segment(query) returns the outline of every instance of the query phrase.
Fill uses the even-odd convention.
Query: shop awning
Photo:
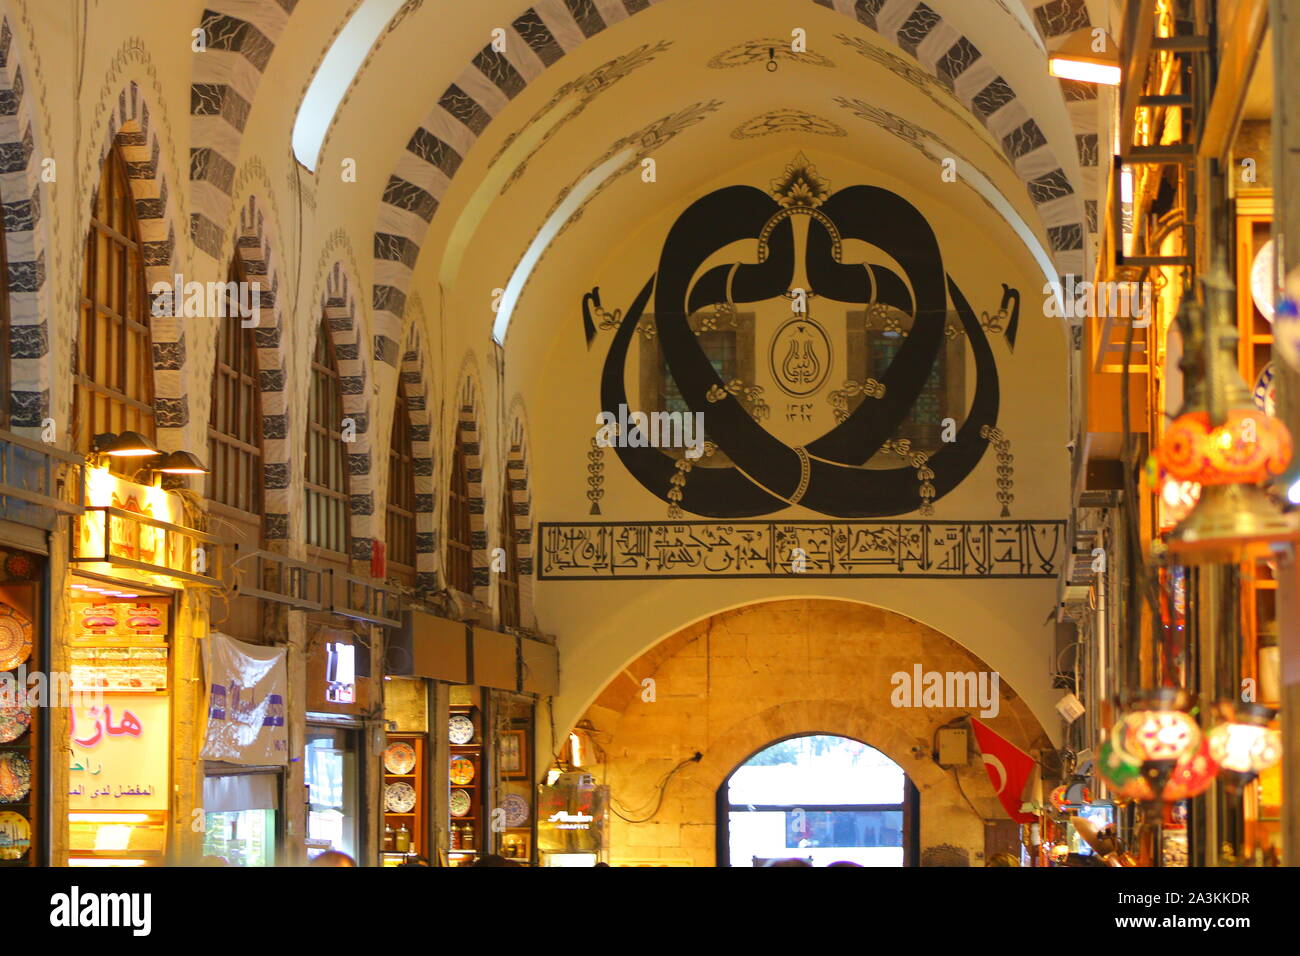
[[[446,619],[418,610],[407,610],[404,615],[404,626],[389,642],[388,672],[395,676],[411,676],[547,696],[558,692],[558,649],[549,643]]]

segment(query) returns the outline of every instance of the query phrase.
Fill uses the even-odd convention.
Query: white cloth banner
[[[204,662],[208,701],[205,743],[201,754],[203,758],[244,765],[288,765],[288,739],[285,715],[287,692],[287,651],[283,648],[255,646],[213,631],[204,643]]]

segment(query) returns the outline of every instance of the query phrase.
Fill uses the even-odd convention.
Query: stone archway
[[[639,860],[698,866],[715,866],[717,838],[717,790],[741,762],[774,740],[809,734],[830,734],[866,742],[899,765],[920,791],[920,850],[953,847],[973,865],[982,865],[985,822],[1002,818],[978,756],[956,771],[940,768],[930,757],[935,729],[967,712],[956,708],[895,708],[890,704],[891,675],[919,663],[928,671],[988,671],[981,660],[935,629],[885,609],[832,600],[798,599],[747,605],[703,620],[668,637],[616,675],[580,721],[597,755],[596,775],[610,785],[615,813],[611,821],[611,858],[614,862]],[[998,714],[983,719],[996,731],[1029,753],[1051,744],[1024,701],[1004,684]],[[659,805],[655,816],[647,816],[629,811]],[[658,785],[671,772],[666,789]]]

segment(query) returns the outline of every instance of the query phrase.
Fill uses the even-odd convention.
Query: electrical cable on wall
[[[697,751],[693,756],[682,761],[666,773],[655,786],[658,793],[654,808],[647,816],[635,820],[620,810],[621,803],[615,798],[611,796],[610,801],[610,809],[617,816],[626,822],[634,824],[646,823],[653,819],[660,811],[669,785],[674,776],[689,764],[699,762],[702,758],[702,754]],[[647,799],[646,803],[636,810],[622,807],[629,814],[639,812],[651,801]]]

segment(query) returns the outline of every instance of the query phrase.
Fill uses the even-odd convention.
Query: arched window
[[[504,554],[504,567],[497,573],[500,625],[504,627],[518,627],[520,623],[520,605],[515,517],[510,483],[507,476],[502,501],[500,528],[502,547]]]
[[[393,574],[407,584],[413,584],[415,579],[416,551],[415,486],[409,408],[402,385],[399,381],[389,452],[389,485],[386,524],[387,561]]]
[[[913,449],[933,453],[943,447],[944,422],[950,417],[959,429],[966,419],[966,338],[963,334],[946,337],[919,393],[901,422],[893,437],[910,441]],[[913,317],[898,309],[887,306],[878,306],[869,311],[850,311],[847,359],[856,381],[882,380],[905,343],[914,323]],[[872,459],[872,467],[897,467],[897,458],[890,453],[881,451]],[[847,397],[845,412],[851,414],[867,398],[864,394]],[[960,320],[955,313],[948,316],[949,328],[961,329]]]
[[[458,437],[453,453],[450,480],[448,519],[448,540],[447,544],[448,582],[451,587],[466,594],[473,594],[473,562],[472,529],[469,501],[468,474],[463,439]]]
[[[328,319],[324,319],[320,327],[312,360],[305,473],[306,499],[306,539],[307,545],[347,555],[350,551],[348,474],[342,432],[343,427],[341,383]]]
[[[785,739],[767,746],[736,768],[718,791],[719,820],[727,822],[719,830],[719,866],[761,866],[773,858],[801,858],[820,866],[843,860],[867,866],[895,867],[915,864],[918,793],[900,766],[865,743],[839,736],[809,735]]]
[[[133,201],[123,159],[117,146],[111,147],[102,167],[85,249],[78,341],[74,350],[75,373],[74,424],[76,449],[87,454],[97,434],[136,431],[152,442],[156,439],[153,394],[152,360],[144,270]],[[128,458],[121,467],[133,467]]]
[[[242,326],[236,305],[232,302],[226,310],[227,317],[219,319],[216,346],[216,362],[212,386],[208,457],[208,498],[251,515],[261,515],[262,487],[261,409],[255,328]],[[227,295],[232,296],[245,277],[237,262],[232,264],[228,277]]]

